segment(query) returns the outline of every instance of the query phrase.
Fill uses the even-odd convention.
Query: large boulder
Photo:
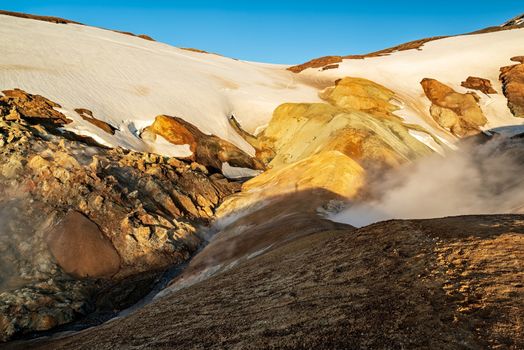
[[[76,211],[69,211],[62,220],[49,231],[46,238],[50,249],[59,266],[67,273],[75,277],[81,278],[90,277],[110,277],[118,272],[120,268],[120,257],[112,244],[104,235],[97,225],[80,213]]]

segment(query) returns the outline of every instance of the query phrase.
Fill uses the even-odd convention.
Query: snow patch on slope
[[[0,15],[0,90],[20,88],[30,93],[42,95],[60,104],[74,122],[66,127],[69,130],[91,136],[103,144],[123,147],[139,151],[149,151],[149,146],[137,137],[137,130],[152,124],[156,115],[165,114],[180,117],[196,126],[207,134],[214,134],[235,144],[252,155],[255,151],[229,125],[228,116],[234,113],[245,128],[251,131],[268,122],[274,109],[283,102],[319,101],[316,88],[299,82],[294,74],[285,70],[283,66],[243,62],[215,55],[198,53],[180,49],[171,46],[97,28],[72,24],[63,25]],[[92,111],[95,117],[119,129],[114,135],[110,135],[83,120],[74,112],[74,108],[86,108]],[[175,152],[164,145],[157,147],[157,151],[167,155],[188,154]]]

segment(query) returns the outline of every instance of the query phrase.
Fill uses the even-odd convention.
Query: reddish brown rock
[[[361,54],[340,56],[327,56],[313,59],[305,63],[289,67],[288,70],[289,70],[295,73],[299,73],[308,68],[321,68],[334,63],[342,62],[343,59],[362,59],[376,57],[385,56],[398,51],[413,50],[421,50],[423,45],[429,42],[447,38],[451,36],[435,36],[416,40],[405,43],[381,50],[365,54]],[[516,19],[509,21],[502,26],[496,26],[490,27],[464,34],[462,35],[470,35],[488,33],[521,28],[524,26],[524,22],[515,20],[521,18],[522,16],[514,18]]]
[[[94,117],[92,112],[89,110],[81,108],[75,109],[75,110],[82,118],[83,119],[96,126],[104,131],[109,134],[114,135],[116,130],[118,130],[117,128],[106,122],[100,120]]]
[[[196,127],[180,118],[162,115],[156,117],[155,122],[143,132],[149,132],[161,136],[171,143],[178,145],[188,145],[193,154],[190,159],[206,166],[221,170],[223,163],[228,162],[230,166],[254,169],[263,169],[263,165],[257,160],[244,152],[234,145],[214,135],[207,135],[202,132]]]
[[[13,90],[5,90],[1,92],[5,95],[0,97],[0,101],[4,102],[12,106],[21,117],[27,120],[37,122],[43,122],[61,125],[73,122],[63,114],[54,109],[56,108],[60,108],[60,105],[42,96],[31,94],[19,89],[15,89]]]
[[[434,79],[425,78],[421,82],[422,87],[427,97],[432,102],[430,113],[433,118],[442,128],[447,129],[456,136],[461,137],[476,134],[480,131],[480,127],[486,124],[487,120],[478,104],[479,97],[474,93],[468,93],[464,94],[458,93],[448,86]]]
[[[511,58],[512,61],[521,63],[515,65],[503,67],[500,70],[500,78],[503,88],[503,92],[508,101],[508,107],[514,116],[522,118],[524,117],[524,56],[519,56]]]
[[[470,89],[478,90],[486,94],[497,94],[496,90],[492,87],[490,80],[482,78],[469,76],[466,80],[461,83],[461,86]]]
[[[288,68],[288,70],[294,73],[299,73],[304,70],[310,68],[320,68],[329,65],[342,62],[342,57],[340,56],[326,56],[318,58],[309,61],[303,64],[294,66]]]
[[[333,69],[337,69],[339,66],[339,64],[332,64],[330,65],[325,66],[321,69],[324,71],[325,70]]]
[[[82,214],[76,211],[70,211],[66,215],[60,222],[51,229],[47,235],[46,239],[50,249],[54,257],[62,269],[67,273],[73,276],[82,278],[87,277],[109,277],[117,273],[120,268],[120,257],[110,241],[104,235],[98,226]]]

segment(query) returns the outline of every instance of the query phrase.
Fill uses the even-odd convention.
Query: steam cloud
[[[435,155],[419,161],[384,177],[380,180],[371,184],[369,188],[374,188],[373,199],[363,203],[355,204],[337,214],[331,215],[330,219],[360,227],[371,223],[388,219],[413,219],[475,214],[524,213],[524,141],[523,137],[510,139],[502,136],[497,136],[482,144],[463,144],[458,151],[450,153],[445,157]]]

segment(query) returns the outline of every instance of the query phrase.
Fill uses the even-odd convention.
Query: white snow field
[[[108,145],[116,145],[137,150],[156,150],[166,154],[166,145],[148,145],[136,136],[139,130],[151,124],[157,115],[164,114],[180,117],[193,124],[206,133],[211,133],[230,141],[249,153],[253,153],[252,148],[228,125],[228,117],[233,113],[246,129],[253,131],[259,126],[268,122],[274,109],[282,102],[319,101],[316,88],[297,82],[297,76],[285,70],[285,66],[250,63],[210,54],[204,54],[176,48],[168,45],[93,27],[71,24],[58,24],[0,15],[0,90],[20,88],[30,93],[42,95],[60,104],[64,113],[75,121],[66,128],[84,135],[93,136],[98,141]],[[121,129],[113,137],[85,121],[74,112],[74,108],[86,108],[92,111],[95,117]],[[183,156],[188,151],[182,150]]]
[[[512,64],[510,57],[524,54],[524,28],[493,33],[453,37],[427,43],[419,50],[396,52],[388,56],[344,61],[337,70],[308,69],[299,74],[288,72],[285,66],[240,61],[212,54],[199,53],[176,48],[168,45],[93,27],[71,24],[58,24],[0,15],[0,90],[20,88],[30,93],[42,95],[60,104],[62,112],[75,121],[66,128],[81,134],[91,136],[101,143],[141,151],[151,151],[170,156],[187,156],[190,151],[185,146],[172,146],[159,137],[154,145],[138,138],[140,130],[151,124],[157,115],[164,114],[181,117],[207,133],[211,133],[230,141],[252,155],[254,150],[228,125],[228,117],[233,113],[247,131],[254,132],[268,123],[275,108],[283,102],[319,102],[318,86],[345,76],[362,77],[375,81],[397,92],[401,109],[397,113],[409,122],[421,125],[450,145],[455,139],[439,127],[429,115],[429,101],[424,95],[419,82],[424,78],[435,78],[461,92],[468,91],[459,84],[470,75],[490,79],[498,94],[489,96],[481,93],[481,106],[489,120],[486,129],[504,126],[523,124],[524,120],[513,117],[507,107],[498,78],[500,67]],[[92,111],[95,117],[111,124],[119,129],[113,137],[84,120],[74,112],[74,108],[86,108]],[[438,146],[422,133],[416,136],[438,152]]]

